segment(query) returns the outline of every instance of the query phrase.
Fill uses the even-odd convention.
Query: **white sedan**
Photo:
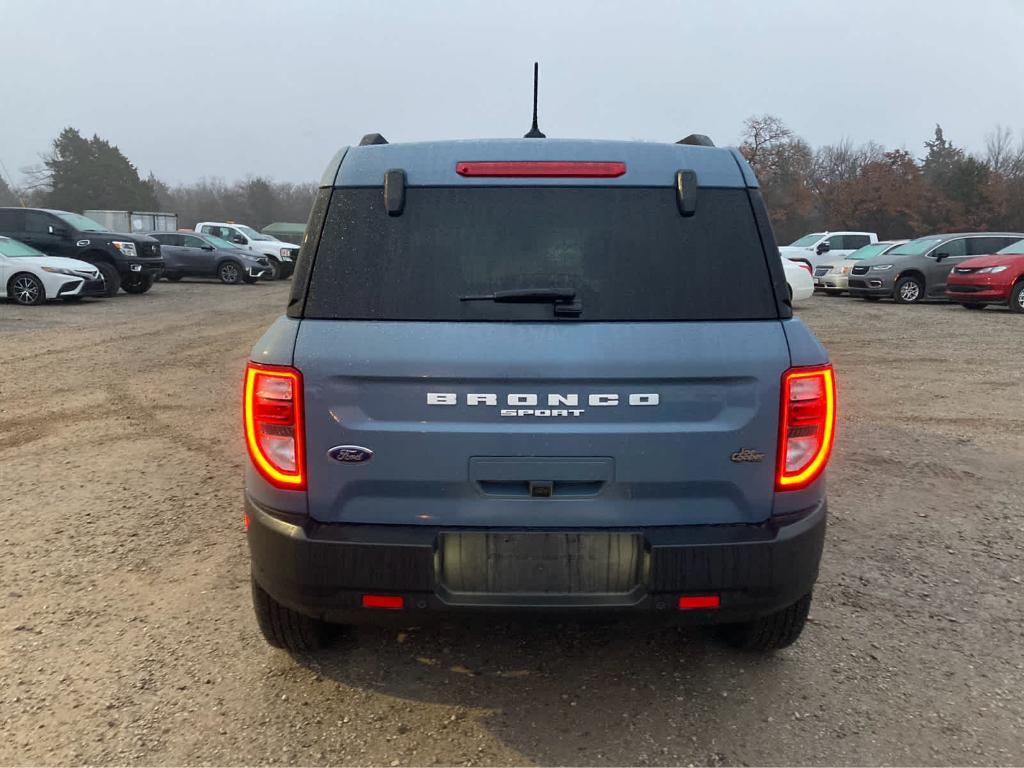
[[[104,296],[104,281],[95,266],[87,262],[69,258],[49,256],[19,241],[0,235],[0,298],[7,298],[24,305],[39,305],[50,299],[75,300],[84,296]]]
[[[792,302],[804,301],[812,296],[814,292],[814,282],[810,265],[802,261],[798,262],[783,257],[782,260]]]

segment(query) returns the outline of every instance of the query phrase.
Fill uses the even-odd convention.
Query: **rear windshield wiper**
[[[554,305],[554,315],[559,316],[579,316],[583,310],[581,306],[576,300],[576,290],[568,289],[539,288],[537,289],[515,289],[499,291],[489,294],[465,295],[460,297],[460,301],[492,301],[498,303],[550,303]]]
[[[502,303],[555,303],[570,302],[575,299],[576,292],[572,290],[544,288],[540,289],[517,289],[498,291],[490,294],[466,295],[460,297],[460,301],[492,301]]]

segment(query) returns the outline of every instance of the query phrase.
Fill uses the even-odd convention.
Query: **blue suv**
[[[326,640],[329,626],[391,619],[408,624],[442,613],[531,611],[565,616],[589,611],[720,625],[725,638],[741,647],[768,651],[792,644],[805,625],[827,525],[824,471],[835,435],[836,385],[826,352],[791,309],[782,265],[756,178],[740,154],[695,136],[676,144],[543,139],[492,140],[391,144],[374,134],[336,154],[323,176],[300,253],[287,310],[254,346],[244,379],[244,428],[249,457],[245,480],[245,512],[256,617],[270,645],[307,651]]]

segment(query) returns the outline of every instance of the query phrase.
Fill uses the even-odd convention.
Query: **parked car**
[[[790,297],[793,302],[803,301],[811,297],[814,292],[814,282],[812,277],[810,265],[802,261],[796,261],[786,258],[781,259],[783,264]]]
[[[968,259],[956,266],[948,278],[946,295],[949,300],[957,302],[970,309],[982,309],[989,304],[1008,304],[1010,310],[1016,313],[1024,313],[1024,240],[1020,240],[1005,247],[995,254]]]
[[[32,208],[0,207],[0,234],[19,240],[48,255],[77,259],[93,265],[103,276],[107,296],[115,296],[122,287],[128,293],[140,294],[148,291],[163,268],[163,262],[158,241],[144,235],[111,232],[98,223],[82,215],[64,211]]]
[[[534,139],[389,144],[373,134],[329,164],[311,215],[308,268],[299,271],[288,308],[253,348],[244,381],[245,509],[255,615],[268,643],[301,652],[322,642],[326,621],[361,624],[387,616],[409,625],[431,615],[516,609],[566,617],[592,611],[722,625],[725,636],[740,646],[767,651],[795,642],[806,621],[826,527],[824,475],[834,433],[836,385],[826,352],[789,306],[783,269],[754,173],[737,151],[705,145]]]
[[[251,252],[219,238],[194,232],[180,232],[170,233],[156,232],[149,235],[160,242],[165,264],[163,277],[173,282],[187,276],[216,277],[226,284],[253,283],[262,277],[267,277],[272,273],[268,257]]]
[[[800,238],[787,246],[780,247],[780,254],[784,257],[796,260],[806,260],[814,268],[829,263],[837,258],[846,256],[864,246],[878,241],[877,234],[872,232],[844,232],[825,232],[811,233]]]
[[[840,295],[848,289],[849,276],[853,268],[862,260],[887,253],[908,240],[893,240],[889,241],[881,241],[863,247],[850,254],[844,259],[837,260],[830,264],[822,265],[814,268],[814,285],[816,289],[821,288],[827,295]]]
[[[945,299],[947,278],[951,270],[962,262],[974,256],[993,253],[1023,238],[1022,233],[979,233],[935,234],[909,241],[880,256],[871,257],[852,267],[848,282],[850,295],[870,300],[893,297],[897,303],[911,304],[930,299]]]
[[[273,273],[267,279],[285,279],[292,275],[299,250],[298,246],[259,232],[250,227],[232,222],[198,222],[194,231],[215,236],[253,252],[267,256]]]
[[[25,243],[0,235],[0,298],[6,298],[23,305],[39,305],[50,299],[77,300],[87,296],[102,296],[106,293],[103,278],[93,265],[79,260],[48,256]]]

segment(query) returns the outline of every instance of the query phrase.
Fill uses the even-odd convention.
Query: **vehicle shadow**
[[[710,629],[668,627],[634,623],[562,622],[551,620],[496,621],[474,620],[456,625],[438,625],[403,631],[367,627],[347,631],[328,650],[296,660],[324,679],[408,701],[453,706],[456,712],[429,726],[433,730],[457,729],[460,718],[471,717],[512,750],[534,763],[564,765],[680,763],[723,764],[743,759],[729,754],[744,723],[762,722],[773,713],[783,718],[787,705],[779,688],[800,665],[789,650],[768,657],[738,652],[721,645]],[[449,762],[459,762],[467,756],[450,755]]]

